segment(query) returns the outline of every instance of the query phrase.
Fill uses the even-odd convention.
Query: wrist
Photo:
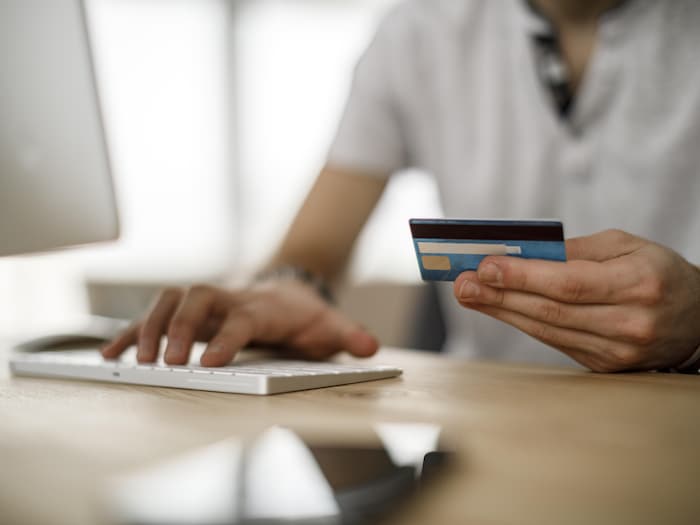
[[[258,283],[272,281],[276,281],[290,280],[302,283],[310,287],[322,298],[330,304],[334,304],[334,299],[333,294],[327,282],[322,276],[313,273],[301,267],[292,265],[283,265],[265,270],[257,274],[254,278],[254,282]]]

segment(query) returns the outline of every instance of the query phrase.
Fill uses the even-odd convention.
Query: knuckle
[[[493,291],[494,293],[489,297],[488,304],[499,307],[504,306],[505,300],[505,291],[501,289],[494,289]]]
[[[178,337],[187,336],[193,332],[192,322],[183,316],[174,318],[169,324],[168,329],[168,337]]]
[[[279,300],[287,290],[279,282],[273,281],[263,281],[265,282],[255,283],[249,288],[246,298],[243,302],[243,304],[257,303],[261,302],[266,303]]]
[[[547,325],[542,323],[535,323],[532,327],[531,331],[531,335],[537,339],[547,344],[553,344],[554,342],[553,336],[551,328]]]
[[[139,339],[154,339],[159,336],[159,329],[158,324],[153,321],[149,319],[142,324],[138,330]]]
[[[196,295],[196,296],[209,294],[213,292],[213,287],[205,284],[197,284],[190,287],[188,291],[188,295]]]
[[[182,289],[175,287],[167,287],[160,292],[159,299],[162,300],[172,300],[177,299],[181,297],[183,292]]]
[[[629,345],[616,344],[618,345],[610,345],[606,353],[607,358],[605,362],[609,372],[617,372],[631,369],[640,363],[641,359],[640,351],[633,346]]]
[[[627,338],[635,343],[646,346],[652,344],[658,339],[659,333],[659,325],[655,317],[651,315],[644,314],[636,316],[628,322],[626,333]]]
[[[542,320],[549,323],[557,324],[561,322],[563,317],[563,309],[561,304],[553,301],[544,301],[539,305],[538,310],[538,317]]]
[[[628,233],[623,230],[619,229],[609,229],[604,232],[610,242],[618,245],[623,244],[631,238],[632,236]]]
[[[561,284],[560,289],[561,294],[564,300],[571,302],[577,302],[585,296],[586,291],[582,282],[578,279],[572,276],[567,276]]]
[[[642,281],[640,288],[640,299],[643,305],[654,306],[660,304],[664,299],[666,295],[666,284],[663,278],[657,273],[649,273]]]
[[[127,330],[132,330],[139,334],[149,327],[154,324],[155,309],[150,307],[150,310],[141,317],[137,323],[132,324]]]
[[[258,315],[256,305],[248,304],[240,307],[230,314],[229,320],[235,319],[237,329],[240,330],[242,325],[246,327],[251,337],[257,334],[272,333],[271,327],[265,323],[265,319]]]
[[[283,291],[278,288],[269,287],[267,288],[263,288],[256,292],[256,300],[263,303],[267,304],[279,301],[282,297]]]
[[[503,285],[509,288],[524,290],[528,289],[528,282],[527,273],[523,271],[519,271],[511,267],[511,265],[506,263],[500,263],[499,266],[501,270],[501,277]]]

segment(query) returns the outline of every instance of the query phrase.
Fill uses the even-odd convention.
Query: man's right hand
[[[241,348],[253,344],[272,345],[311,359],[323,359],[343,350],[359,357],[369,357],[379,349],[377,340],[318,295],[312,287],[292,279],[263,282],[245,290],[235,291],[201,285],[185,289],[167,289],[163,291],[145,318],[132,326],[102,349],[104,358],[116,358],[132,345],[138,345],[137,358],[139,362],[152,362],[157,359],[162,336],[167,336],[167,344],[164,355],[164,362],[175,365],[187,364],[194,341],[209,342],[201,358],[202,366],[222,366],[228,364]]]

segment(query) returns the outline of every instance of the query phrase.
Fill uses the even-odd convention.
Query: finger
[[[210,341],[200,359],[201,365],[210,367],[223,366],[227,364],[234,358],[238,351],[249,344],[254,338],[256,331],[256,325],[253,316],[254,314],[247,310],[243,309],[237,309],[230,313],[221,325],[219,331]]]
[[[190,289],[180,303],[169,324],[167,334],[168,340],[164,356],[165,362],[169,364],[183,364],[187,363],[191,349],[197,334],[205,324],[217,297],[216,290],[207,286],[195,286]]]
[[[653,320],[645,310],[629,306],[605,305],[578,305],[560,302],[546,297],[534,294],[495,288],[480,283],[472,271],[456,282],[455,289],[456,298],[464,306],[479,304],[493,306],[514,312],[545,323],[565,328],[570,328],[632,343],[647,343],[657,329]]]
[[[195,341],[209,341],[215,336],[225,318],[225,315],[222,319],[221,315],[217,315],[212,311],[210,315],[200,327],[195,337]]]
[[[315,316],[312,321],[300,327],[280,325],[281,319],[270,319],[269,309],[253,302],[230,313],[218,333],[210,342],[201,359],[202,366],[221,366],[230,362],[239,350],[254,341],[267,344],[284,344],[304,358],[322,359],[341,351],[346,351],[361,358],[372,355],[377,351],[379,345],[376,339],[360,327],[335,310],[328,308],[320,314]]]
[[[632,253],[643,245],[644,241],[640,238],[620,230],[608,230],[592,235],[572,238],[565,241],[567,260],[585,260],[601,262]]]
[[[602,263],[584,260],[570,261],[566,263],[504,256],[489,256],[482,261],[477,270],[477,275],[480,282],[494,287],[533,293],[567,303],[616,304],[634,299],[635,286],[640,282],[639,271],[629,268],[626,264]]]
[[[111,341],[101,348],[101,353],[104,358],[109,359],[114,359],[120,355],[130,346],[136,343],[140,327],[137,323],[128,328]]]
[[[179,289],[167,289],[162,292],[146,318],[143,322],[139,333],[137,359],[140,362],[152,362],[156,360],[160,346],[160,342],[162,337],[166,332],[168,324],[180,301],[183,295],[183,291]]]
[[[574,349],[589,355],[583,358],[581,352],[577,355],[569,354],[575,359],[596,371],[610,372],[634,369],[642,367],[641,354],[638,348],[630,344],[609,339],[590,333],[550,325],[518,313],[487,305],[473,305],[468,307],[511,325],[546,344],[558,349]]]

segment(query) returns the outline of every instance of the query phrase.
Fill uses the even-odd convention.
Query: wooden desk
[[[386,349],[372,360],[404,367],[404,378],[268,397],[258,397],[70,381],[9,377],[4,355],[0,356],[0,521],[4,523],[95,523],[97,519],[91,500],[104,477],[233,435],[247,436],[275,423],[293,426],[315,436],[334,440],[340,435],[361,441],[372,439],[369,424],[379,421],[416,421],[440,423],[459,453],[458,467],[424,498],[418,498],[395,519],[396,523],[436,524],[475,523],[657,524],[700,523],[700,377],[653,374],[602,375],[562,369],[463,362],[407,351]]]

